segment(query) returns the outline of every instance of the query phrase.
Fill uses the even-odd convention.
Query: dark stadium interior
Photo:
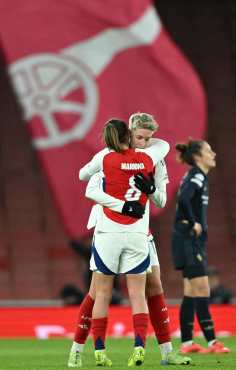
[[[48,187],[39,167],[35,152],[32,148],[25,126],[21,118],[21,113],[4,69],[4,55],[0,56],[0,64],[0,186],[0,299],[51,299],[58,298],[60,289],[69,282],[84,290],[83,275],[86,271],[87,265],[83,256],[77,254],[69,245],[68,239],[64,232],[53,203]],[[220,270],[223,282],[236,294],[235,285],[236,241],[236,169],[235,165],[236,151],[235,139],[236,95],[236,3],[232,1],[221,1],[207,0],[203,1],[159,0],[156,5],[167,30],[198,72],[204,84],[208,101],[208,127],[207,138],[217,154],[217,167],[210,175],[209,240],[208,244],[209,262]],[[161,264],[162,278],[167,298],[179,298],[181,294],[181,280],[179,274],[173,271],[170,255],[170,243],[171,227],[174,215],[175,202],[173,200],[159,218],[152,220],[152,229],[158,236],[158,253]]]

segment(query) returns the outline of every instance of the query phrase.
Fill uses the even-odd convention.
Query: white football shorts
[[[149,248],[146,235],[142,233],[118,233],[120,232],[112,233],[98,232],[94,234],[92,250],[92,254],[90,262],[90,269],[93,271],[99,271],[107,275],[116,274],[137,274],[146,273],[149,269],[150,263]]]
[[[148,238],[149,253],[150,257],[150,266],[160,266],[159,261],[155,244],[154,240],[152,235],[149,235]]]

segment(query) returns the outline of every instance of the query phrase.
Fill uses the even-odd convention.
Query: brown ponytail
[[[201,155],[201,152],[202,146],[204,142],[203,140],[190,140],[186,143],[180,143],[176,144],[175,148],[179,153],[179,158],[181,162],[186,163],[189,165],[194,166],[195,164],[195,160],[194,156],[197,155]]]
[[[117,119],[110,119],[105,125],[103,131],[103,139],[107,147],[117,152],[121,152],[123,149],[123,145],[125,145],[129,146],[130,144],[130,132],[127,125],[124,121]]]

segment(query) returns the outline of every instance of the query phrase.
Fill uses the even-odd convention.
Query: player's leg
[[[194,309],[195,311],[194,303],[194,299],[193,294],[191,289],[191,285],[188,279],[184,277],[183,280],[183,290],[184,292],[182,301],[180,306],[179,317],[180,322],[181,340],[183,347],[180,348],[183,348],[193,344],[193,338],[194,316]]]
[[[160,346],[161,353],[170,352],[172,349],[170,334],[169,320],[168,309],[166,305],[160,275],[160,267],[156,249],[155,244],[153,238],[149,237],[148,243],[150,256],[151,272],[147,274],[146,289],[147,300],[150,318],[157,340]]]
[[[189,272],[191,272],[191,268],[193,263],[194,256],[195,244],[193,236],[189,232],[189,226],[183,223],[179,223],[174,229],[172,235],[172,240],[171,244],[172,252],[172,258],[175,269],[181,271],[183,276],[183,298],[180,307],[180,311],[179,318],[180,322],[181,338],[182,345],[181,346],[181,353],[188,353],[200,351],[205,351],[205,349],[199,345],[195,344],[193,341],[193,331],[194,317],[195,307],[193,294],[191,286],[189,282]],[[190,269],[187,267],[190,266]]]
[[[135,333],[134,350],[128,361],[128,366],[134,366],[143,364],[145,350],[144,350],[146,339],[148,324],[148,309],[145,295],[146,271],[150,265],[150,260],[147,242],[147,235],[140,233],[127,233],[125,236],[124,245],[120,259],[119,272],[126,274],[127,286],[132,309],[134,332]]]
[[[194,294],[191,282],[187,277],[183,277],[184,294],[183,299],[180,308],[180,319],[181,341],[182,342],[181,349],[181,353],[192,353],[197,352],[202,353],[206,353],[207,351],[206,349],[193,341],[193,328],[194,324],[195,304]]]
[[[171,244],[172,252],[172,258],[174,266],[176,270],[182,271],[183,277],[183,298],[180,307],[180,311],[179,315],[182,347],[181,345],[181,352],[185,353],[184,349],[186,349],[193,344],[193,335],[194,313],[194,301],[193,294],[191,290],[191,286],[188,281],[188,277],[185,273],[185,268],[188,264],[188,260],[190,259],[193,254],[193,247],[189,233],[189,229],[187,225],[183,223],[179,223],[174,229],[172,235],[172,240]]]
[[[91,281],[90,288],[88,294],[84,298],[80,306],[78,316],[76,329],[73,343],[70,351],[68,363],[68,367],[82,367],[82,354],[84,346],[90,331],[91,325],[92,312],[94,304],[95,296],[95,274],[93,273]]]
[[[148,310],[145,295],[146,274],[130,274],[126,276],[127,280],[127,286],[132,310],[134,333],[135,338],[134,345],[134,350],[131,356],[128,361],[128,366],[136,366],[141,365],[144,361],[145,348],[146,340],[148,325]]]
[[[207,262],[204,242],[199,238],[192,236],[185,245],[185,253],[187,262],[183,272],[185,278],[184,281],[184,299],[182,303],[180,314],[182,339],[183,344],[181,348],[182,352],[186,353],[189,352],[196,352],[205,353],[211,351],[217,351],[223,353],[228,353],[229,349],[216,340],[213,320],[209,308],[209,297],[210,291],[207,273]],[[194,320],[193,315],[194,310],[195,312],[200,326],[204,336],[208,343],[209,349],[207,350],[192,342],[192,337],[188,337],[188,328]]]
[[[184,258],[184,266],[182,270],[184,287],[184,294],[180,310],[180,317],[181,339],[182,343],[181,350],[182,353],[192,353],[190,352],[206,353],[208,350],[198,344],[193,342],[193,336],[194,314],[196,311],[196,301],[195,297],[197,296],[208,297],[209,292],[201,277],[206,276],[206,257],[203,248],[202,250],[203,245],[195,235],[188,232],[184,236],[182,247]]]
[[[172,364],[181,365],[190,363],[190,358],[186,357],[180,356],[175,352],[173,350],[170,333],[169,318],[168,309],[166,304],[163,290],[160,275],[160,267],[156,249],[153,239],[149,239],[149,248],[151,268],[151,273],[147,273],[146,288],[146,293],[150,319],[158,342],[159,346],[161,352],[162,364]]]
[[[192,275],[188,274],[193,278],[189,281],[192,285],[193,292],[195,303],[195,309],[197,318],[202,331],[205,338],[208,343],[208,348],[210,352],[215,353],[228,353],[231,351],[220,342],[216,339],[213,320],[209,308],[209,303],[210,289],[209,282],[207,274],[207,262],[205,245],[205,241],[200,238],[195,238],[195,269],[196,271],[194,275],[194,269],[191,269]]]
[[[209,308],[209,299],[210,289],[209,285],[208,276],[201,276],[189,280],[192,287],[194,298],[195,304],[195,308],[198,321],[202,331],[205,338],[208,343],[208,351],[215,353],[228,353],[231,351],[216,339],[213,320]]]
[[[107,319],[108,307],[111,299],[114,276],[118,271],[119,261],[122,246],[124,243],[124,237],[123,233],[99,233],[95,235],[93,248],[92,249],[92,255],[90,264],[90,268],[94,271],[95,279],[95,301],[92,314],[92,329],[95,351],[95,360],[97,366],[110,366],[112,365],[111,361],[107,358],[105,350],[105,340],[107,325]]]
[[[95,272],[96,290],[96,294],[95,301],[92,314],[92,331],[94,343],[95,353],[95,360],[97,366],[112,366],[112,362],[107,358],[105,350],[105,342],[107,326],[108,316],[108,309],[109,305],[112,295],[112,289],[113,285],[114,275],[106,275],[99,272]]]

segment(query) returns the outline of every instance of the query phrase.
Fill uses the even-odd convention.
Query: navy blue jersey
[[[199,168],[194,166],[184,177],[180,185],[177,197],[177,208],[176,213],[175,222],[186,220],[188,221],[191,228],[196,221],[201,224],[203,231],[207,231],[207,210],[209,195],[208,197],[209,192],[208,177]]]

